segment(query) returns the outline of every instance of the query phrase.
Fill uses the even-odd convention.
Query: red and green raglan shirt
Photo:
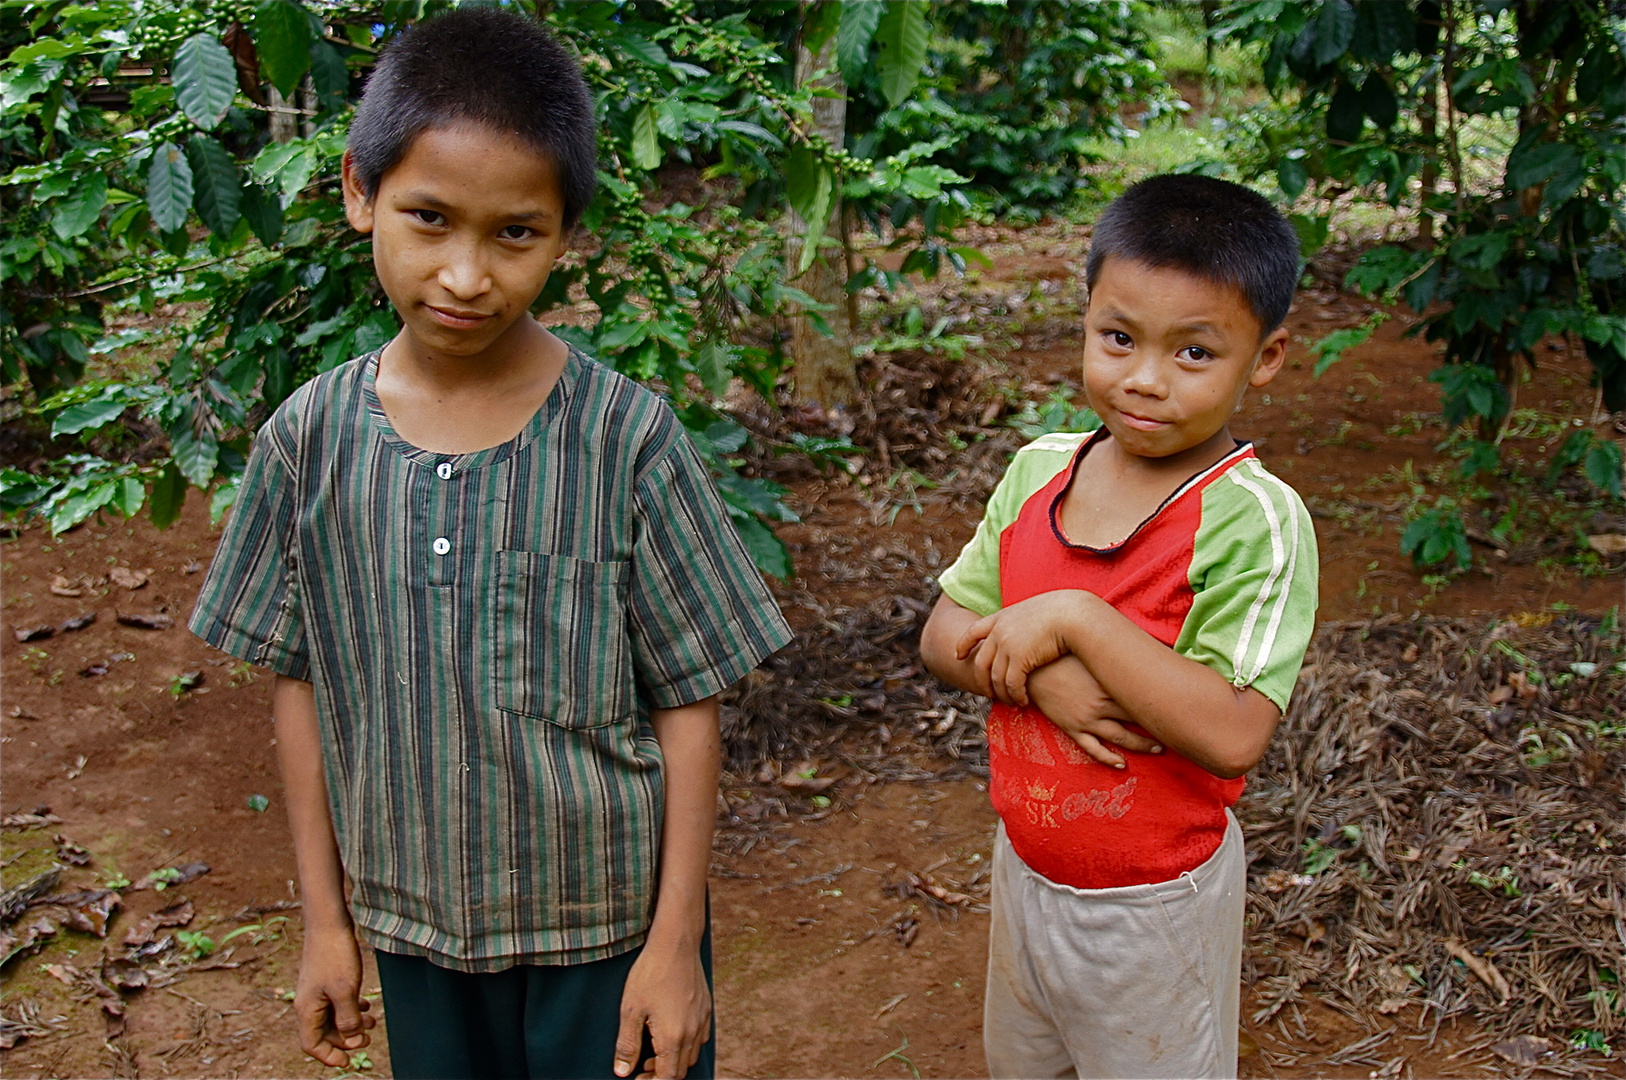
[[[1223,460],[1189,479],[1119,545],[1101,550],[1068,542],[1059,525],[1060,505],[1084,455],[1110,435],[1100,433],[1044,435],[1019,451],[992,497],[978,531],[940,581],[946,595],[981,616],[1048,590],[1075,589],[1093,592],[1174,651],[1216,670],[1238,687],[1253,686],[1285,711],[1313,630],[1317,596],[1317,554],[1311,520],[1296,492],[1265,469],[1249,444],[1241,444]],[[1127,753],[1125,770],[1094,762],[1036,708],[995,703],[989,716],[990,796],[1015,851],[1034,870],[1063,885],[1094,889],[1166,881],[1199,866],[1217,849],[1226,828],[1225,810],[1241,795],[1243,779],[1222,780],[1170,749],[1160,754]]]

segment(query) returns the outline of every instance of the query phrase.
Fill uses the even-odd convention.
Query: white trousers
[[[1051,881],[1029,868],[1010,846],[1001,823],[994,846],[989,960],[984,1017],[984,1043],[990,1075],[997,1078],[1236,1078],[1241,955],[1247,866],[1240,827],[1228,810],[1226,835],[1213,856],[1194,870],[1168,882],[1097,890],[1077,889]]]

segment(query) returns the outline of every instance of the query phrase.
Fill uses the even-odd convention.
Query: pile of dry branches
[[[1419,1025],[1472,1011],[1493,1035],[1588,1029],[1608,1038],[1620,1034],[1626,1014],[1619,980],[1626,972],[1626,719],[1620,630],[1592,619],[1568,618],[1541,625],[1391,618],[1323,627],[1303,672],[1292,709],[1240,808],[1250,851],[1250,955],[1245,976],[1259,994],[1258,1022],[1291,1008],[1305,986],[1367,1024],[1420,1005]]]

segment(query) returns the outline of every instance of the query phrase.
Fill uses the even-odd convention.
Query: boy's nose
[[[462,246],[449,253],[449,257],[442,265],[437,276],[438,283],[451,295],[462,300],[470,300],[487,292],[491,286],[490,274],[478,252],[469,246]]]
[[[1166,380],[1162,364],[1152,357],[1143,355],[1130,365],[1125,372],[1122,382],[1125,389],[1145,396],[1160,398],[1166,395]]]

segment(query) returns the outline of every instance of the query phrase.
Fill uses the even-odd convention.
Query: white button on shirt
[[[444,480],[450,479],[454,470],[449,462],[441,462],[436,468],[437,475]]]
[[[450,551],[451,545],[449,540],[444,537],[439,537],[434,540],[431,547],[436,555],[445,555]]]

